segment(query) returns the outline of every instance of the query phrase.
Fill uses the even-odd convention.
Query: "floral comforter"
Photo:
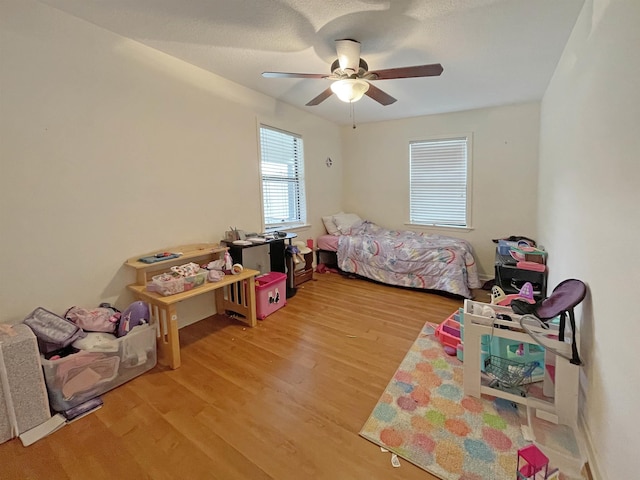
[[[446,236],[405,231],[388,230],[368,221],[363,221],[352,226],[350,234],[340,236],[337,253],[338,267],[343,271],[356,274],[373,280],[393,285],[423,289],[431,289],[443,291],[469,298],[472,296],[470,289],[481,287],[471,245],[464,240]]]

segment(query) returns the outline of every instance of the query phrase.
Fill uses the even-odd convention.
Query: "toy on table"
[[[526,261],[526,260],[538,263],[546,263],[546,258],[547,252],[539,248],[538,248],[524,244],[518,244],[518,247],[511,247],[509,251],[510,256],[517,261]]]
[[[183,254],[180,252],[162,252],[143,257],[138,260],[142,262],[149,264],[176,258],[180,257]]]

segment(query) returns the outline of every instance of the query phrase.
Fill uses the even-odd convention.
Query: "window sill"
[[[454,226],[436,225],[414,224],[407,222],[406,221],[405,225],[412,228],[416,228],[428,230],[437,230],[452,231],[452,230],[465,232],[469,232],[474,230],[474,228],[470,226],[460,227],[462,226]]]
[[[289,232],[298,230],[311,228],[311,224],[306,224],[295,225],[291,225],[284,227],[269,227],[265,228],[265,233],[272,233],[278,231],[280,231]]]

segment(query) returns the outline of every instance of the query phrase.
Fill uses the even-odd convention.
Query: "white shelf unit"
[[[537,416],[548,421],[573,426],[577,425],[579,366],[573,364],[564,358],[545,349],[545,371],[543,383],[543,395],[548,398],[542,399],[529,396],[525,397],[482,384],[481,359],[481,338],[485,335],[503,338],[522,343],[533,343],[534,339],[520,328],[520,315],[515,314],[510,307],[506,307],[467,300],[464,302],[464,356],[463,369],[464,373],[463,386],[465,395],[479,397],[484,394],[505,399],[528,406],[535,411]],[[545,336],[544,343],[571,358],[571,343],[557,341],[558,326],[551,324],[549,330],[532,326],[528,328],[532,331]],[[513,321],[491,318],[472,313],[480,311],[486,306],[490,306],[498,314],[507,314]],[[550,371],[555,371],[555,375],[551,375]],[[500,326],[509,328],[498,328]]]

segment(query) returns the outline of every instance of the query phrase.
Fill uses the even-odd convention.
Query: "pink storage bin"
[[[256,277],[255,281],[256,287],[256,314],[258,319],[262,320],[275,311],[286,305],[286,274],[278,272],[271,272],[266,274]]]
[[[435,335],[439,340],[443,346],[447,346],[456,349],[461,342],[460,322],[455,321],[453,316],[458,313],[457,311],[452,314],[438,326],[435,332]]]

